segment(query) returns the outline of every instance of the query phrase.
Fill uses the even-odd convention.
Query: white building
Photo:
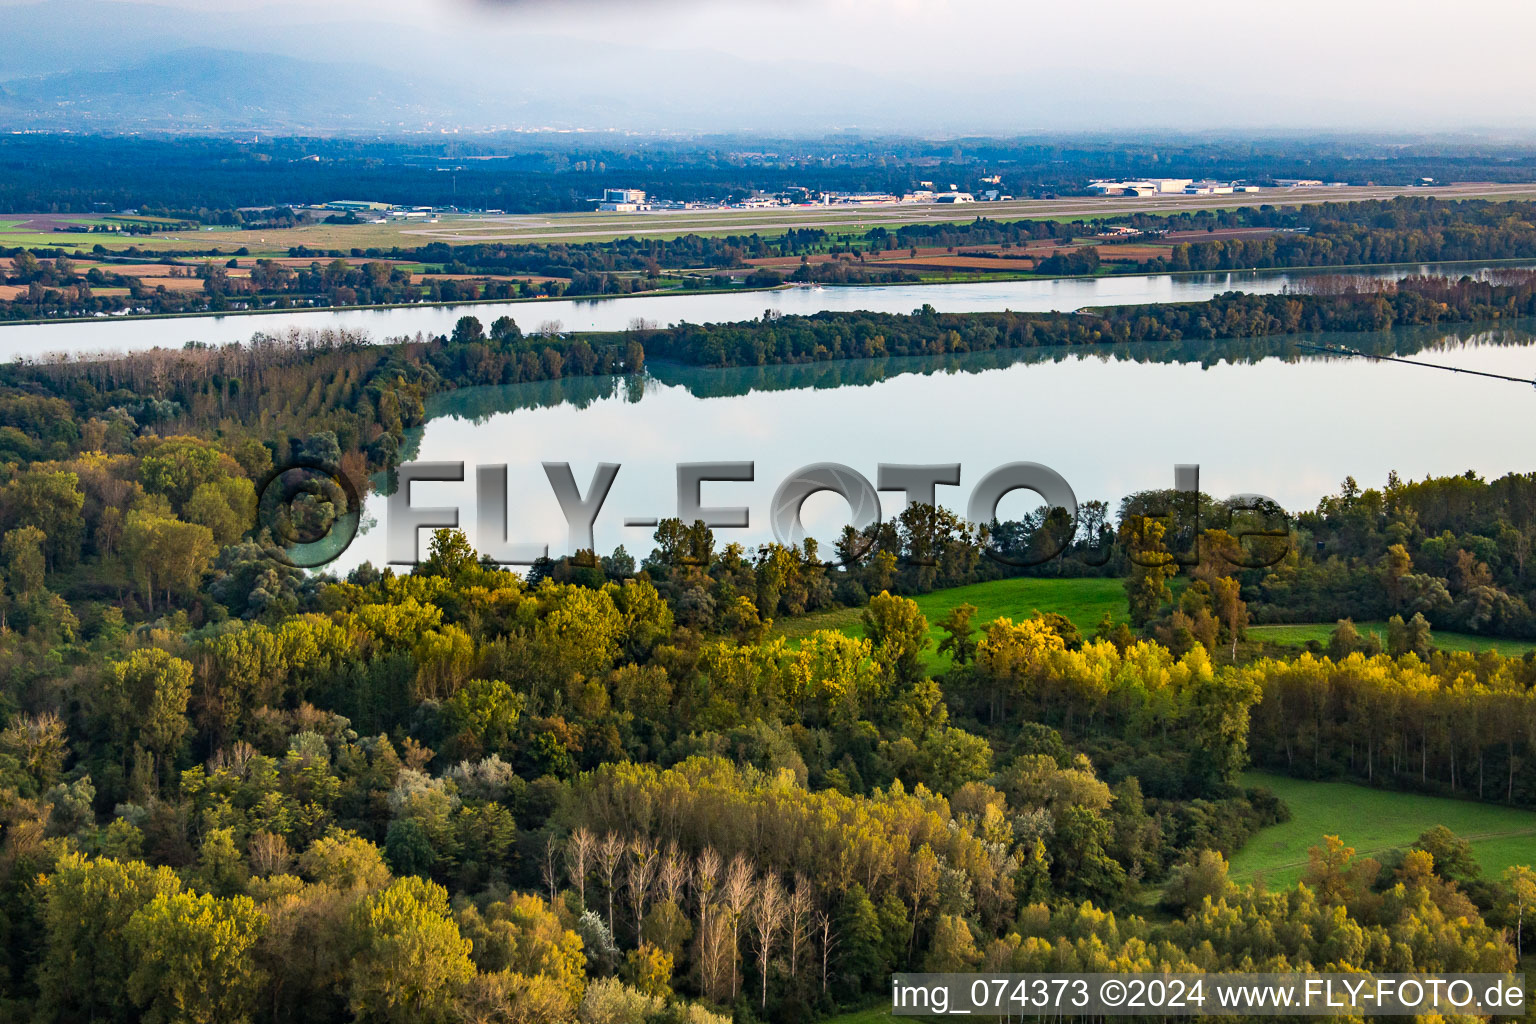
[[[651,209],[646,200],[646,194],[643,190],[635,189],[611,189],[605,189],[603,198],[599,205],[599,210],[614,212],[632,212]]]
[[[1089,183],[1088,190],[1104,195],[1120,195],[1129,194],[1142,195],[1165,194],[1183,194],[1193,183],[1193,179],[1173,178],[1147,178],[1124,180],[1097,180]]]
[[[971,193],[965,192],[946,192],[936,196],[935,201],[939,203],[971,203],[975,201],[974,197]]]

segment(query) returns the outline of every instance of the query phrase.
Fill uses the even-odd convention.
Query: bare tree
[[[697,859],[693,885],[702,921],[713,899],[715,890],[720,876],[721,860],[717,852],[711,847],[704,847]]]
[[[789,962],[791,979],[795,977],[803,948],[808,940],[812,914],[814,910],[814,902],[810,886],[804,876],[796,873],[793,889],[788,902],[788,916],[787,937],[789,945]]]
[[[566,851],[566,862],[569,882],[578,889],[582,913],[586,911],[585,884],[597,844],[595,835],[583,825],[572,832]]]
[[[614,908],[615,876],[624,853],[626,844],[622,838],[613,832],[609,832],[596,847],[596,854],[599,871],[603,875],[607,902],[609,932],[613,935],[614,925]]]
[[[648,839],[636,838],[629,845],[631,856],[626,873],[625,882],[631,905],[637,945],[640,941],[642,924],[647,900],[657,868],[658,860],[655,844]]]
[[[701,990],[714,1002],[724,1002],[730,984],[726,975],[734,973],[734,958],[729,951],[731,930],[725,914],[712,905],[702,918],[695,950]]]
[[[688,880],[688,866],[686,860],[679,851],[675,841],[670,841],[658,870],[658,881],[662,895],[668,901],[681,908],[683,892]]]
[[[546,836],[543,854],[543,859],[541,870],[542,877],[548,889],[550,905],[553,910],[555,905],[559,873],[559,858],[556,837],[551,833]]]
[[[765,1008],[769,964],[778,933],[789,909],[782,886],[776,873],[769,871],[758,886],[752,914],[752,930],[756,943],[761,982],[761,1006]]]
[[[816,928],[820,935],[821,943],[821,985],[823,993],[827,992],[828,984],[829,964],[830,954],[837,941],[832,929],[832,914],[826,910],[818,911],[815,918]]]
[[[739,957],[739,931],[742,917],[751,903],[754,888],[753,881],[754,872],[751,863],[739,852],[732,860],[726,873],[722,891],[722,901],[729,912],[731,929],[732,983],[731,997],[733,1003],[737,995],[739,972],[735,967]]]

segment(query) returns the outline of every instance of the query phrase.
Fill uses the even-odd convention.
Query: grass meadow
[[[1054,579],[1032,578],[1008,578],[937,591],[912,598],[928,620],[933,646],[926,654],[926,667],[935,672],[949,669],[949,655],[940,656],[935,652],[945,633],[935,624],[956,606],[968,603],[978,607],[973,622],[979,626],[1003,616],[1016,620],[1030,617],[1036,610],[1056,612],[1071,620],[1085,635],[1091,635],[1106,611],[1117,621],[1128,620],[1128,608],[1121,580],[1110,578]],[[839,608],[776,622],[772,631],[794,643],[819,630],[840,630],[861,638],[863,608]]]
[[[1321,844],[1324,835],[1337,835],[1360,856],[1374,856],[1412,844],[1419,835],[1438,824],[1469,840],[1485,876],[1496,876],[1511,864],[1536,864],[1536,812],[1495,805],[1410,793],[1385,791],[1343,782],[1315,782],[1262,772],[1248,772],[1243,778],[1246,785],[1262,785],[1274,791],[1291,809],[1292,820],[1260,831],[1231,860],[1232,879],[1242,883],[1261,881],[1271,890],[1290,886],[1299,881],[1307,865],[1309,848]]]

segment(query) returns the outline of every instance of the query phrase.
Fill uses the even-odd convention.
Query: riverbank
[[[165,313],[100,314],[0,321],[0,328],[95,323],[211,319],[292,315],[296,314],[449,309],[486,306],[534,306],[560,302],[597,303],[629,299],[674,298],[728,294],[770,293],[803,289],[866,289],[900,287],[943,287],[1020,282],[1095,281],[1147,278],[1192,279],[1215,276],[1251,275],[1357,275],[1421,267],[1446,268],[1516,268],[1536,263],[1536,255],[1526,257],[1425,263],[1421,261],[1218,270],[1186,270],[1149,273],[1135,269],[1122,272],[1104,267],[1094,274],[1036,274],[1028,272],[985,272],[941,279],[930,278],[899,282],[876,281],[798,284],[794,283],[757,287],[699,288],[664,288],[613,295],[524,297],[501,299],[470,299],[440,302],[360,304]]]

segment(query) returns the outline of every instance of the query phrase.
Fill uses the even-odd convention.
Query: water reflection
[[[567,529],[542,472],[541,461],[569,461],[583,488],[598,460],[624,466],[597,523],[597,545],[606,551],[621,543],[638,556],[650,550],[650,529],[622,527],[623,518],[674,514],[676,462],[751,459],[758,465],[754,483],[708,485],[705,504],[750,506],[753,527],[720,536],[750,545],[768,540],[767,513],[775,486],[791,472],[812,461],[841,461],[873,479],[879,462],[963,463],[962,487],[939,489],[942,502],[959,510],[979,476],[1007,461],[1038,460],[1064,474],[1080,499],[1116,500],[1136,490],[1171,485],[1173,463],[1199,462],[1204,488],[1214,494],[1264,493],[1292,510],[1311,507],[1347,475],[1377,486],[1391,469],[1407,477],[1475,471],[1487,475],[1534,468],[1527,441],[1536,425],[1536,394],[1522,385],[1298,350],[1298,343],[1329,344],[1530,378],[1536,377],[1535,324],[1515,323],[1492,328],[1402,329],[1376,334],[1328,334],[1232,340],[1050,348],[725,369],[653,364],[644,378],[582,378],[456,391],[431,399],[428,422],[407,436],[406,458],[508,464],[514,540],[563,545]],[[335,568],[384,561],[385,498],[376,492],[367,501],[364,531]],[[457,505],[474,536],[473,473],[464,484],[418,484],[412,495],[417,505]],[[827,495],[807,502],[806,525],[825,540],[845,513],[839,499]],[[1024,493],[1004,499],[1003,513],[1015,518],[1032,505]],[[896,512],[897,495],[888,495],[887,514]]]

